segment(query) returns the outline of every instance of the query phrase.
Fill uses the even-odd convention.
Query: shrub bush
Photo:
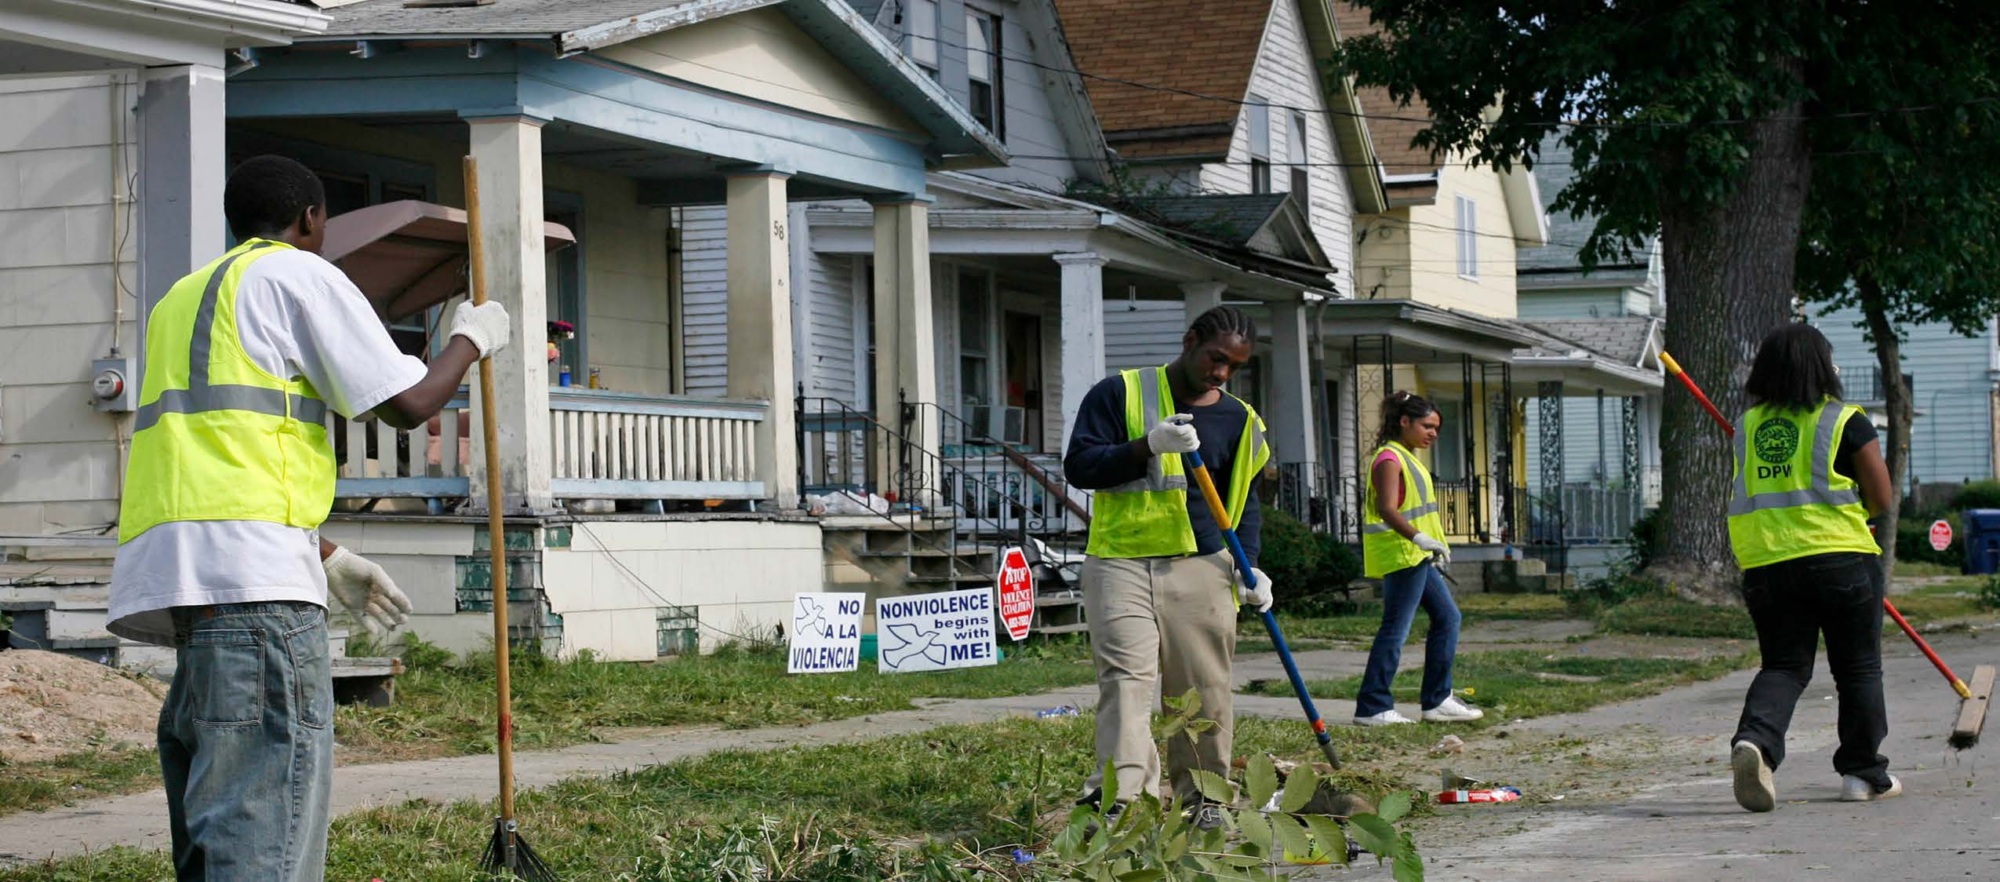
[[[1957,567],[1965,560],[1958,514],[1948,513],[1940,516],[1953,528],[1953,538],[1951,543],[1942,553],[1933,549],[1929,539],[1930,526],[1936,517],[1903,518],[1899,519],[1895,538],[1897,559],[1902,561],[1925,562]]]
[[[1988,480],[1967,483],[1961,487],[1953,498],[1952,509],[1956,511],[1985,508],[2000,508],[2000,481]]]
[[[1288,513],[1276,508],[1265,508],[1262,512],[1260,567],[1272,579],[1277,592],[1276,608],[1283,613],[1307,615],[1328,615],[1351,611],[1341,590],[1350,582],[1361,575],[1362,565],[1357,552],[1332,535],[1315,533]]]

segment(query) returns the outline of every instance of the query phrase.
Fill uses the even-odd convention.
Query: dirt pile
[[[0,651],[0,755],[15,761],[37,761],[85,750],[122,744],[149,748],[155,742],[154,732],[167,684],[122,673],[106,666],[52,652],[25,650]]]

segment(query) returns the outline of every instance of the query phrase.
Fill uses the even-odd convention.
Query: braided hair
[[[1189,328],[1193,344],[1198,345],[1210,342],[1222,334],[1237,335],[1254,344],[1256,337],[1255,325],[1249,314],[1235,306],[1219,305],[1204,312],[1193,321]]]

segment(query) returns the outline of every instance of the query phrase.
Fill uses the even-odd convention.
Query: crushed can
[[[1451,790],[1440,792],[1437,797],[1437,803],[1442,804],[1495,803],[1517,801],[1522,797],[1521,790],[1511,786],[1473,790]]]

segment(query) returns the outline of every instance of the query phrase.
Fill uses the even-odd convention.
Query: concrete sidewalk
[[[1652,751],[1616,798],[1547,801],[1554,794],[1529,792],[1522,803],[1439,807],[1437,815],[1412,827],[1431,882],[1573,879],[1636,882],[1763,879],[1876,880],[2000,879],[2000,789],[1992,777],[2000,768],[2000,731],[1990,724],[1980,745],[1959,754],[1944,743],[1960,702],[1910,643],[1894,633],[1883,638],[1891,733],[1882,748],[1906,795],[1880,804],[1838,802],[1840,779],[1830,766],[1836,744],[1834,686],[1823,659],[1794,717],[1785,762],[1777,775],[1779,807],[1767,815],[1745,812],[1734,802],[1725,755],[1753,670],[1591,712],[1528,721],[1513,728],[1570,736],[1614,748],[1621,742],[1642,742]],[[1960,675],[1969,677],[1975,664],[2000,662],[2000,648],[1992,640],[1948,635],[1931,639]],[[1389,879],[1367,858],[1364,872],[1338,874],[1341,879]],[[1495,778],[1527,770],[1481,769]],[[1317,871],[1294,878],[1333,878],[1334,873]]]

